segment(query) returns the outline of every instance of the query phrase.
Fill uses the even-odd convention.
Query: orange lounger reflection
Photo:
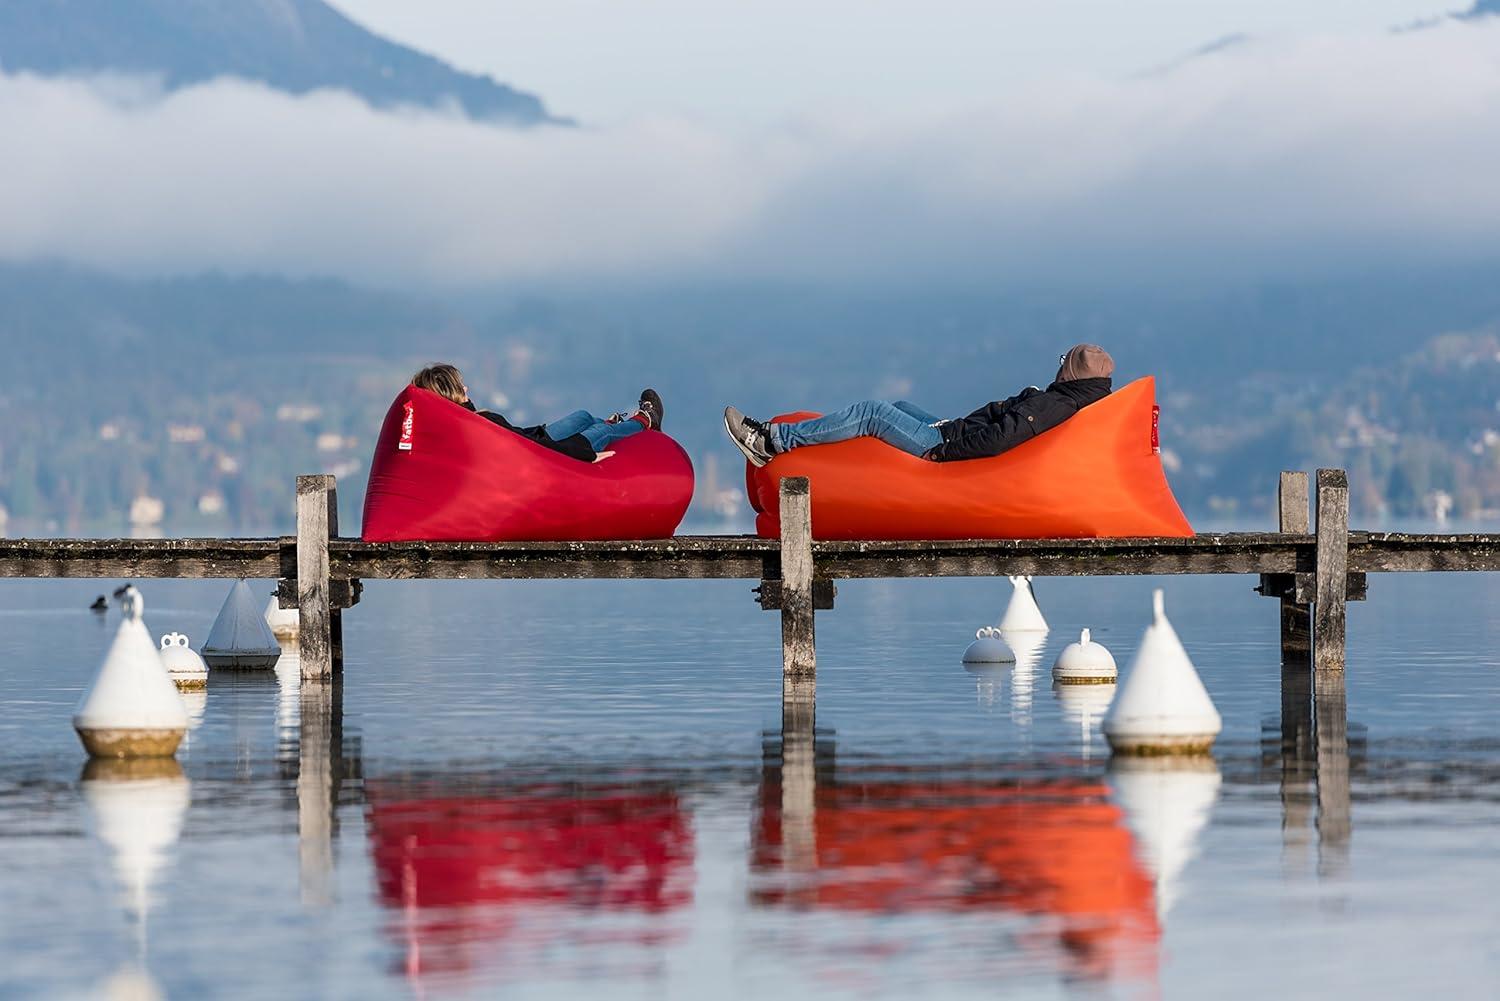
[[[536,916],[537,909],[662,914],[691,902],[693,847],[691,827],[673,790],[552,785],[506,790],[503,795],[445,795],[442,788],[376,783],[369,785],[369,827],[381,904],[402,912],[406,971],[411,975],[452,972],[495,959],[494,943],[523,936],[528,948],[545,928],[520,916]],[[652,945],[660,930],[648,924],[638,944]]]
[[[925,782],[839,780],[819,783],[808,818],[782,818],[783,793],[773,771],[763,788],[752,859],[756,879],[751,901],[758,905],[880,913],[1003,911],[1052,919],[1074,972],[1095,977],[1153,975],[1158,931],[1152,882],[1135,857],[1133,840],[1103,784],[1056,782],[1004,785],[961,780]]]

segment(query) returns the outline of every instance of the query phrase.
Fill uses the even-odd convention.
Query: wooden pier
[[[358,602],[363,579],[742,579],[756,581],[759,605],[781,614],[784,699],[789,713],[811,715],[816,673],[815,611],[833,608],[837,579],[933,577],[1232,574],[1259,576],[1259,592],[1279,600],[1284,689],[1303,690],[1300,675],[1310,667],[1320,693],[1343,691],[1346,601],[1363,599],[1369,573],[1412,571],[1500,571],[1500,535],[1396,534],[1348,530],[1348,487],[1344,471],[1324,469],[1310,486],[1306,473],[1282,473],[1277,532],[1202,534],[1188,538],[877,541],[814,541],[811,536],[811,491],[806,478],[783,479],[780,496],[782,536],[779,540],[745,536],[689,536],[647,541],[486,543],[367,543],[338,536],[336,483],[331,475],[305,476],[297,480],[297,536],[265,539],[0,539],[0,577],[141,578],[278,578],[281,604],[299,608],[303,678],[327,679],[342,669],[342,613]]]

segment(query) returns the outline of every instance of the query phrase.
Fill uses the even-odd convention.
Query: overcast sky
[[[1112,76],[1137,72],[1175,59],[1227,34],[1373,31],[1469,6],[1471,0],[419,0],[332,0],[336,6],[373,29],[543,96],[554,110],[600,125],[643,114],[682,113],[722,120],[766,121],[802,111],[863,106],[929,112],[982,104],[1022,82],[1077,73]]]
[[[163,95],[145,80],[0,77],[0,259],[59,258],[133,274],[227,271],[340,276],[395,287],[492,288],[524,283],[783,281],[853,288],[1162,285],[1170,287],[1434,267],[1500,258],[1500,17],[1396,34],[1383,27],[1430,11],[1431,5],[1384,0],[1240,3],[1044,0],[1023,26],[1016,4],[819,0],[814,21],[783,0],[760,0],[754,22],[735,34],[692,11],[717,1],[590,4],[577,0],[502,5],[528,29],[505,32],[529,62],[514,74],[478,58],[501,32],[490,4],[423,0],[421,24],[386,30],[531,86],[590,127],[518,130],[467,120],[451,109],[380,111],[343,92],[294,95],[227,78]],[[913,31],[881,19],[856,44],[829,11],[902,10]],[[1250,41],[1176,63],[1170,58],[1234,27],[1273,28]],[[343,0],[347,8],[387,6],[386,0]],[[983,88],[953,68],[969,61]],[[896,69],[888,54],[915,39]]]

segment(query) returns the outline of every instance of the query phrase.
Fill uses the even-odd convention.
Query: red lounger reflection
[[[542,908],[663,914],[691,903],[694,856],[691,827],[675,792],[665,789],[549,785],[506,790],[504,795],[445,795],[440,787],[372,783],[368,789],[369,823],[380,902],[403,913],[408,974],[453,971],[494,956],[490,944],[521,934],[523,914]],[[642,936],[642,944],[654,943],[656,931]]]
[[[891,781],[819,783],[810,830],[797,833],[782,830],[780,783],[773,770],[764,784],[751,864],[757,878],[751,901],[760,905],[880,913],[1003,911],[1053,919],[1071,971],[1098,979],[1119,973],[1137,977],[1153,975],[1159,933],[1152,881],[1135,857],[1133,841],[1104,784],[1056,782],[998,786],[975,781],[896,782]]]
[[[395,400],[385,418],[374,453],[363,510],[362,539],[368,542],[417,541],[554,541],[670,538],[685,514],[693,492],[693,470],[686,452],[671,438],[659,431],[643,431],[615,443],[613,457],[589,464],[547,449],[431,392],[408,385]]]

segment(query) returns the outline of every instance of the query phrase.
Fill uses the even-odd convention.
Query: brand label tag
[[[404,405],[405,414],[402,422],[400,438],[397,446],[399,450],[413,450],[414,404],[408,401]]]
[[[1153,454],[1160,454],[1159,421],[1160,405],[1153,405],[1151,417],[1150,439],[1151,449]]]

